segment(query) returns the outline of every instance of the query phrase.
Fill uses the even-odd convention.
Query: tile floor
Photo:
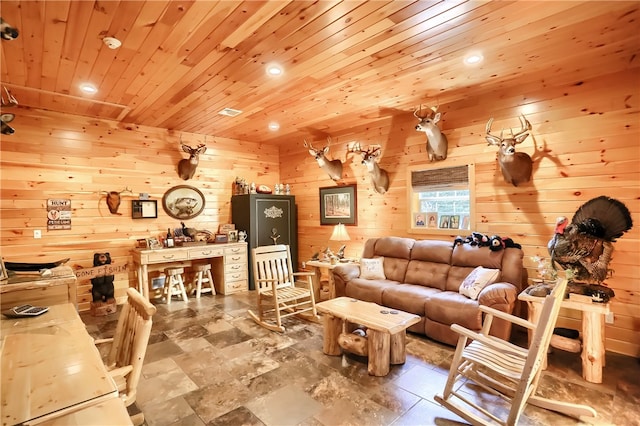
[[[454,348],[412,334],[407,338],[407,362],[400,366],[393,366],[389,375],[383,378],[368,376],[365,359],[351,356],[329,357],[322,353],[322,325],[293,318],[288,318],[286,334],[274,333],[256,325],[247,315],[247,310],[253,303],[253,292],[233,296],[203,295],[200,300],[192,298],[187,302],[174,300],[171,305],[159,304],[138,390],[137,405],[144,412],[148,426],[163,425],[262,425],[273,426],[296,425],[320,426],[343,425],[454,425],[465,424],[460,418],[439,406],[433,399],[433,395],[442,391]],[[591,405],[597,410],[600,424],[640,425],[640,365],[638,359],[611,353],[607,354],[603,384],[591,384],[582,380],[580,355],[555,350],[549,357],[549,367],[539,388],[544,396]],[[520,425],[571,425],[580,423],[570,418],[534,407],[527,407]],[[82,316],[93,336],[103,337],[113,334],[118,314],[103,317],[92,317],[87,313]],[[487,405],[499,411],[500,404],[487,399]]]

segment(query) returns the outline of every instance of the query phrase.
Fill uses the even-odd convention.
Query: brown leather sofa
[[[480,304],[512,314],[525,277],[522,249],[508,248],[498,251],[492,251],[487,247],[479,247],[466,244],[454,246],[452,241],[420,240],[396,237],[370,238],[365,244],[361,258],[384,257],[384,274],[387,279],[373,280],[360,278],[360,267],[355,264],[340,264],[332,270],[337,296],[346,296],[419,315],[423,321],[410,327],[409,331],[423,334],[435,340],[451,345],[456,345],[458,335],[450,330],[450,325],[456,323],[473,330],[480,330],[482,317],[479,308]],[[479,294],[477,300],[473,300],[459,293],[461,282],[478,266],[501,270],[498,281],[485,287]],[[508,340],[511,332],[510,324],[494,318],[490,334]]]

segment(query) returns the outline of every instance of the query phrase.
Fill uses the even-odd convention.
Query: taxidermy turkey
[[[570,224],[566,217],[559,217],[556,223],[555,236],[548,242],[548,248],[553,266],[557,264],[566,270],[571,270],[573,274],[572,282],[586,285],[593,284],[600,285],[610,275],[611,271],[608,266],[612,256],[614,242],[632,227],[633,223],[629,210],[621,201],[605,196],[601,196],[585,202],[575,213]],[[585,290],[582,294],[589,294]],[[612,297],[612,290],[608,293]]]

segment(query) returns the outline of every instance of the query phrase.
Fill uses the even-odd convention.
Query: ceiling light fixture
[[[269,130],[274,131],[275,131],[279,130],[280,126],[279,123],[275,122],[270,122],[268,126]]]
[[[106,46],[111,49],[115,49],[119,48],[122,44],[122,42],[116,38],[114,37],[106,37],[102,39],[104,40],[103,41]]]
[[[475,65],[483,61],[483,57],[482,55],[478,53],[467,55],[464,59],[465,64],[470,65]]]
[[[283,71],[283,70],[279,65],[275,64],[269,64],[266,69],[268,74],[272,76],[277,76],[282,75]]]
[[[80,85],[80,90],[85,93],[88,94],[93,94],[97,93],[97,88],[91,84],[87,83],[85,83]]]

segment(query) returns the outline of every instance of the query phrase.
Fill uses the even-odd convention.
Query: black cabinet
[[[249,287],[252,291],[255,287],[253,279],[253,263],[250,249],[260,246],[278,244],[290,245],[293,268],[297,269],[298,252],[297,247],[297,218],[295,200],[295,196],[258,194],[232,195],[232,220],[237,230],[243,230],[247,232],[248,253]]]

